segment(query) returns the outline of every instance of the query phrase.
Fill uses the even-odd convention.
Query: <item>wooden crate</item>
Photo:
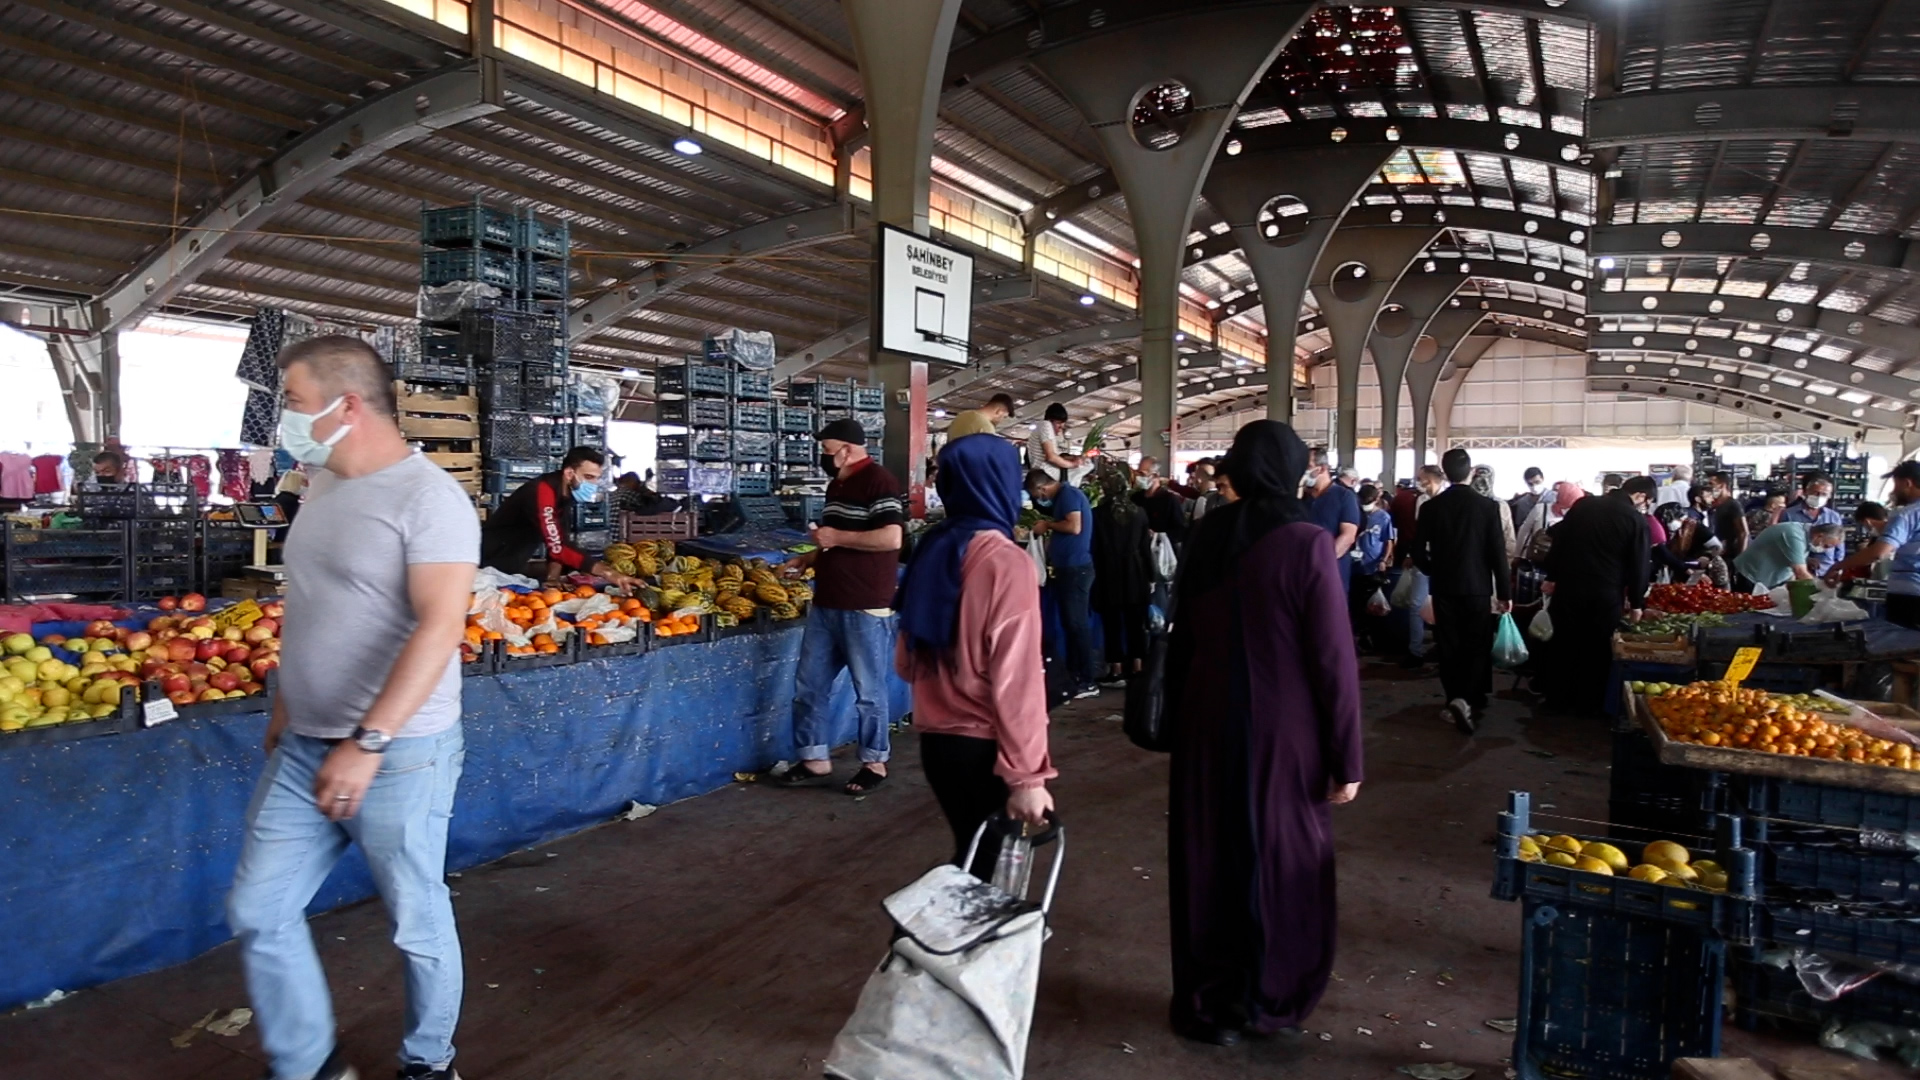
[[[452,476],[468,494],[477,496],[481,493],[483,477],[480,454],[474,453],[427,452],[424,456]]]
[[[409,391],[404,384],[396,383],[395,388],[398,421],[403,435],[411,439],[432,440],[480,439],[480,403],[476,394],[427,389]]]
[[[1669,638],[1630,640],[1624,633],[1616,632],[1613,639],[1613,654],[1616,659],[1625,661],[1685,665],[1695,664],[1696,653],[1692,644],[1685,636],[1676,635]]]
[[[1661,763],[1716,771],[1773,777],[1829,786],[1904,795],[1920,795],[1920,772],[1847,762],[1786,755],[1737,748],[1708,746],[1671,740],[1652,713],[1644,696],[1623,687],[1623,695],[1652,742]],[[1910,734],[1920,735],[1920,711],[1892,702],[1861,702],[1857,703]]]

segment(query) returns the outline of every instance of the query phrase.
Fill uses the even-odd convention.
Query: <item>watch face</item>
[[[362,730],[355,733],[355,741],[362,749],[371,752],[383,751],[392,740],[392,736],[376,730]]]

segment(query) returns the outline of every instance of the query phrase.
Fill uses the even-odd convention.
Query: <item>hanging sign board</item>
[[[880,228],[879,261],[879,348],[933,362],[961,365],[968,364],[974,276],[973,257],[907,231],[883,224]]]
[[[1749,676],[1761,658],[1762,649],[1755,647],[1745,647],[1737,650],[1722,680],[1737,686]]]

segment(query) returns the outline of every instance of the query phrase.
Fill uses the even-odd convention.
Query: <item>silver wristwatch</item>
[[[350,738],[360,749],[368,753],[377,754],[384,753],[393,740],[393,736],[385,732],[357,725]]]

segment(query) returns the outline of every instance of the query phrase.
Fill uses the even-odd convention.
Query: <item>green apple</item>
[[[14,633],[0,640],[0,649],[7,655],[20,655],[24,654],[35,646],[34,639],[27,633]]]

